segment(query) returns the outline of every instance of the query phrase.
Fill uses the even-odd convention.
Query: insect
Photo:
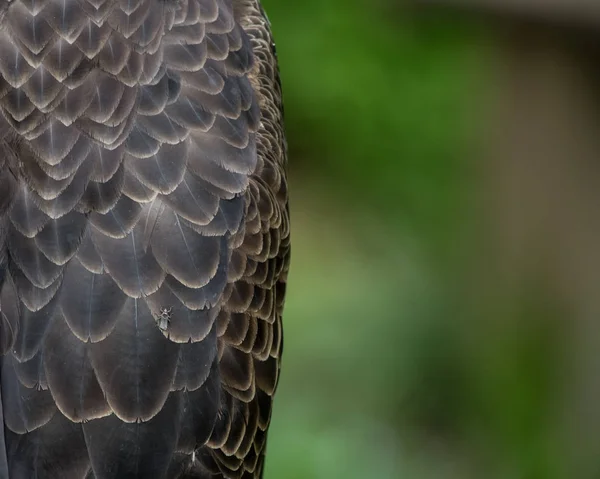
[[[169,324],[172,316],[172,308],[162,307],[156,317],[156,320],[159,328],[163,331],[167,330]]]

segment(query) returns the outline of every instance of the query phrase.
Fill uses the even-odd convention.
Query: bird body
[[[5,428],[0,437],[0,479],[261,478],[266,438],[283,347],[281,321],[289,259],[289,217],[280,82],[269,24],[257,0],[5,0],[0,3],[0,413]]]

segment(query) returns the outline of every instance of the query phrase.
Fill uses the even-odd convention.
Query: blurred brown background
[[[430,0],[410,4],[387,0],[263,0],[275,34],[282,73],[289,145],[293,236],[293,254],[286,312],[284,367],[270,434],[266,478],[557,479],[600,478],[600,10],[597,3],[585,0],[560,1]]]

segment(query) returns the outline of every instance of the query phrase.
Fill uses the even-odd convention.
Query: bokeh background
[[[600,360],[597,293],[600,283],[594,250],[598,249],[596,187],[600,174],[593,162],[599,149],[593,141],[586,150],[587,170],[570,169],[569,161],[582,152],[548,146],[547,138],[570,130],[561,123],[544,123],[543,118],[563,118],[554,111],[573,99],[558,102],[550,83],[560,90],[563,76],[552,69],[563,47],[547,48],[536,74],[518,75],[537,59],[513,54],[544,37],[553,45],[566,36],[561,27],[544,26],[542,34],[529,36],[538,26],[507,27],[506,18],[481,18],[461,11],[405,8],[390,0],[263,0],[275,35],[282,76],[289,150],[293,248],[286,309],[284,363],[269,440],[265,479],[507,478],[511,479],[600,478]],[[581,128],[572,128],[571,145],[582,145]],[[600,126],[591,116],[580,122],[583,126]],[[537,113],[521,114],[531,100]]]

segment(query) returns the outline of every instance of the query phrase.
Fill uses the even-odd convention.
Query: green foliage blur
[[[482,341],[469,334],[472,319],[457,299],[465,295],[459,245],[471,211],[472,167],[466,152],[477,126],[466,120],[473,101],[474,80],[482,66],[480,46],[487,37],[476,24],[445,15],[416,15],[384,0],[263,0],[272,25],[280,62],[289,148],[292,225],[292,261],[284,321],[284,361],[268,444],[266,479],[518,478],[547,479],[566,477],[557,447],[556,431],[549,431],[545,416],[551,413],[555,337],[539,325],[523,326],[517,317],[492,333]],[[544,303],[520,304],[520,314],[544,314]]]
[[[460,200],[462,95],[473,53],[463,33],[443,20],[406,21],[398,11],[347,0],[304,0],[300,2],[265,0],[264,4],[273,26],[282,76],[289,147],[293,242],[292,265],[285,317],[285,347],[283,371],[270,435],[266,478],[312,479],[339,478],[453,477],[454,461],[439,449],[434,436],[425,444],[413,440],[420,431],[457,428],[456,409],[462,406],[454,363],[446,363],[447,338],[438,319],[445,302],[429,262],[432,254],[443,254],[444,243],[453,239],[453,214]]]

